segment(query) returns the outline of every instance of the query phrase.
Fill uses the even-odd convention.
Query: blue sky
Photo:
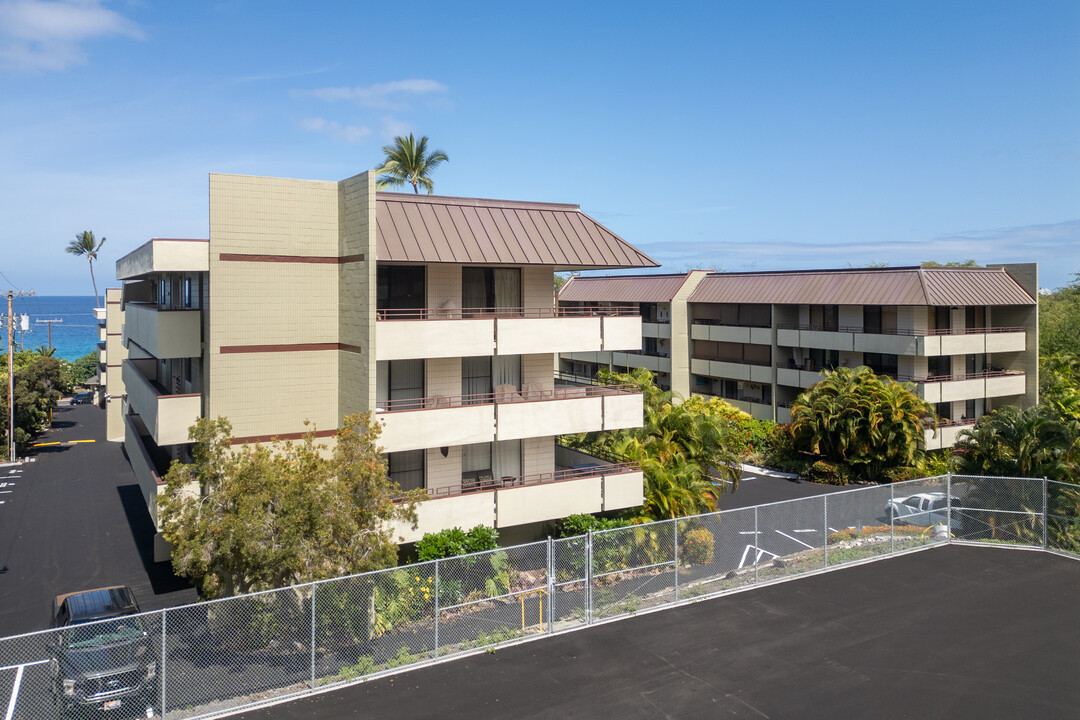
[[[62,253],[67,241],[86,228],[107,237],[98,278],[112,279],[115,260],[151,237],[207,237],[209,172],[340,180],[377,164],[381,146],[400,133],[426,134],[451,157],[434,177],[440,194],[578,203],[587,212],[676,272],[691,267],[760,270],[975,259],[981,262],[1039,261],[1043,287],[1063,286],[1080,270],[1080,2],[839,2],[565,3],[151,2],[0,0],[0,272],[18,288],[49,294],[91,294],[84,261]]]

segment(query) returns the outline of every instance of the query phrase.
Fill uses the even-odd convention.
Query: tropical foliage
[[[393,144],[382,147],[385,158],[383,164],[374,168],[378,173],[377,182],[379,188],[401,187],[407,183],[412,185],[414,193],[418,193],[419,186],[423,186],[428,194],[433,193],[433,183],[430,177],[432,172],[441,164],[450,160],[443,150],[428,150],[428,138],[424,135],[418,140],[411,134],[407,137],[396,136]]]
[[[426,533],[417,544],[417,556],[420,561],[425,561],[496,549],[498,545],[498,531],[494,528],[482,525],[477,525],[467,532],[458,526],[433,533]]]
[[[792,407],[792,430],[797,448],[848,468],[855,474],[867,480],[880,480],[885,470],[896,467],[908,467],[920,461],[924,453],[924,430],[934,426],[935,416],[929,404],[919,398],[913,386],[876,375],[871,369],[862,366],[857,368],[842,367],[826,372],[823,379],[799,395]]]
[[[569,443],[608,455],[615,459],[637,463],[642,469],[645,479],[645,502],[636,518],[641,521],[679,517],[715,510],[725,481],[735,485],[741,475],[738,437],[731,426],[701,403],[677,403],[670,392],[663,391],[655,385],[651,372],[637,368],[630,374],[601,373],[602,382],[631,385],[640,389],[644,397],[644,421],[642,427],[566,438]]]
[[[398,551],[386,523],[394,519],[416,522],[415,503],[424,497],[421,490],[403,494],[389,478],[377,444],[379,428],[366,413],[347,417],[331,452],[315,442],[314,430],[300,443],[232,447],[231,426],[226,419],[198,419],[188,433],[194,444],[192,464],[174,463],[165,478],[165,492],[157,500],[164,537],[173,545],[173,566],[177,573],[191,578],[204,598],[222,597],[395,566]]]
[[[961,431],[953,451],[957,471],[964,474],[1035,478],[1046,477],[1053,480],[1072,482],[1080,480],[1077,474],[1077,461],[1080,454],[1080,421],[1063,418],[1051,409],[1041,405],[1023,410],[1013,406],[1003,406],[979,419],[973,427]]]
[[[1080,273],[1077,273],[1071,283],[1039,298],[1039,328],[1040,356],[1047,357],[1061,353],[1066,353],[1080,357]]]
[[[50,420],[52,411],[61,395],[70,385],[69,375],[59,359],[29,351],[20,351],[13,357],[15,410],[14,436],[17,452],[21,454],[28,450],[34,437],[43,431]],[[0,357],[0,414],[0,435],[7,437],[9,413],[8,404],[7,355]]]
[[[86,257],[89,263],[92,282],[94,289],[95,300],[100,302],[93,270],[93,264],[98,258],[98,253],[106,241],[104,236],[97,241],[92,231],[87,230],[76,235],[74,240],[70,241],[65,252],[78,256]],[[103,302],[97,307],[104,307]]]
[[[1039,374],[1040,388],[1039,395],[1041,404],[1051,409],[1063,417],[1080,420],[1080,356],[1064,353],[1041,357]]]
[[[95,350],[78,359],[70,364],[70,379],[72,385],[78,385],[83,383],[98,373],[99,357],[99,352]]]

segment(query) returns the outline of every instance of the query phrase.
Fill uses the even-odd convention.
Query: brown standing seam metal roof
[[[897,268],[800,271],[765,273],[736,273],[712,274],[704,278],[689,298],[689,302],[704,303],[883,305],[949,306],[976,305],[1032,305],[1037,302],[1014,278],[1001,268],[931,268],[909,267]]]
[[[549,265],[564,269],[657,267],[657,263],[584,213],[576,205],[522,202],[378,192],[377,197],[377,260],[385,262],[450,263],[497,265]]]
[[[633,276],[587,277],[571,277],[560,289],[558,298],[561,303],[570,301],[634,303],[645,302],[669,302],[687,279],[687,275],[637,275]]]

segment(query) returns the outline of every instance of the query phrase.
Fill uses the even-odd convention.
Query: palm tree
[[[417,141],[411,133],[408,137],[395,137],[394,144],[382,147],[385,158],[384,164],[375,168],[379,175],[377,179],[378,188],[401,187],[407,182],[413,186],[414,192],[418,194],[418,186],[422,185],[429,195],[433,193],[433,184],[430,178],[431,172],[441,164],[448,161],[448,156],[441,150],[427,151],[428,138],[424,135]]]
[[[100,241],[96,241],[93,231],[85,231],[77,235],[66,248],[66,252],[78,256],[83,256],[87,257],[90,267],[91,277],[94,289],[95,300],[98,301],[99,298],[93,271],[93,262],[98,259],[98,252],[106,241],[105,237],[101,237]]]
[[[869,367],[861,366],[857,368],[841,367],[826,373],[823,379],[799,395],[792,407],[792,429],[798,445],[829,460],[858,469],[869,479],[877,479],[887,468],[912,466],[923,457],[924,449],[924,430],[933,426],[934,415],[931,407],[916,394],[913,386],[877,376]]]
[[[55,348],[43,345],[43,346],[38,347],[35,351],[36,354],[41,357],[50,357],[54,356],[55,352]]]

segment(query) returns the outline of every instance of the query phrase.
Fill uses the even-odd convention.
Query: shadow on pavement
[[[177,592],[192,588],[191,584],[185,579],[175,575],[170,562],[153,562],[153,542],[156,529],[147,509],[140,486],[136,483],[117,487],[118,494],[142,562],[155,595]]]

